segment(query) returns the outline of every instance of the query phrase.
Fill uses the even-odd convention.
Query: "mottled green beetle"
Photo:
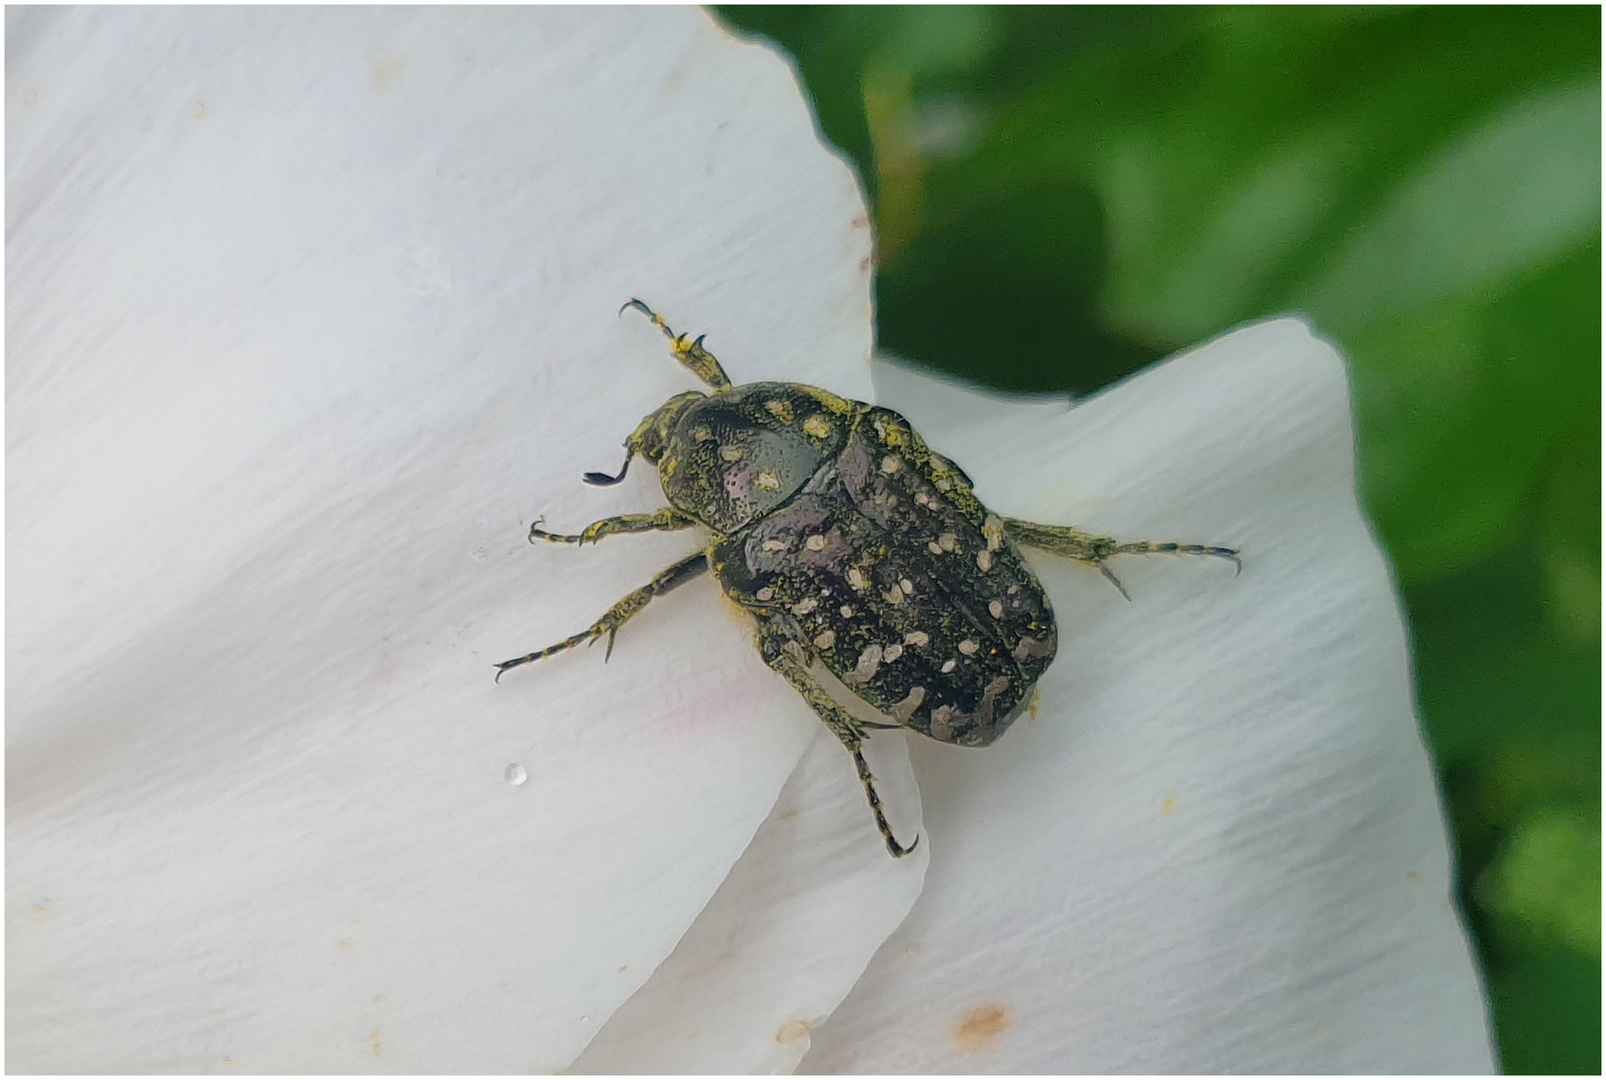
[[[851,753],[887,850],[896,858],[911,852],[892,835],[861,750],[866,727],[907,727],[941,741],[976,747],[992,744],[1028,705],[1036,682],[1056,655],[1057,633],[1049,599],[1016,546],[1035,547],[1090,563],[1121,589],[1105,561],[1118,554],[1164,553],[1218,556],[1239,563],[1236,549],[1194,544],[1132,542],[994,515],[978,500],[964,471],[928,447],[900,414],[802,384],[771,382],[734,386],[700,338],[688,342],[638,299],[624,306],[642,311],[672,340],[675,357],[714,391],[679,393],[647,416],[625,442],[626,460],[618,475],[586,473],[589,484],[617,484],[636,455],[656,465],[670,508],[600,520],[571,536],[530,528],[529,539],[580,544],[616,534],[702,526],[712,533],[707,548],[671,566],[624,598],[586,630],[547,648],[497,665],[498,673],[606,636],[610,655],[618,629],[652,599],[710,569],[729,598],[754,615],[760,656],[798,691]],[[817,663],[894,724],[865,724],[842,708],[809,670]]]

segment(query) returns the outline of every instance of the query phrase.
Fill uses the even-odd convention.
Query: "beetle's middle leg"
[[[668,567],[646,585],[633,591],[614,605],[588,629],[544,649],[494,665],[497,669],[496,681],[509,669],[540,660],[585,643],[590,643],[607,634],[606,660],[610,656],[618,629],[653,599],[706,571],[708,566],[706,552],[699,552]]]
[[[538,519],[531,527],[528,538],[532,544],[538,539],[550,542],[575,544],[594,543],[609,535],[657,531],[674,531],[698,524],[694,518],[671,506],[654,512],[629,514],[603,519],[589,524],[578,534],[561,534],[549,532],[539,528],[542,521]]]
[[[760,626],[757,635],[758,648],[766,664],[783,676],[804,698],[830,730],[840,739],[852,757],[878,828],[891,855],[900,858],[914,851],[919,842],[919,836],[906,848],[897,841],[886,818],[880,798],[875,788],[873,776],[863,756],[861,748],[865,736],[861,724],[838,704],[809,673],[800,646],[773,630]]]
[[[1094,565],[1130,601],[1126,590],[1107,565],[1107,560],[1119,554],[1169,554],[1219,557],[1232,561],[1240,573],[1242,568],[1239,550],[1227,547],[1189,543],[1143,541],[1123,542],[1111,537],[1086,532],[1072,527],[1042,524],[1007,517],[1003,521],[1005,533],[1018,544],[1048,551]]]

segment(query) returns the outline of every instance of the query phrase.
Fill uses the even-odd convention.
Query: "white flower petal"
[[[913,751],[933,854],[921,899],[817,1037],[803,1070],[843,1072],[1488,1072],[1493,1064],[1483,1000],[1456,912],[1442,814],[1413,709],[1405,635],[1386,567],[1356,506],[1346,385],[1341,359],[1295,320],[1251,326],[1140,376],[1052,422],[998,426],[996,456],[964,463],[995,510],[1137,538],[1232,543],[1244,549],[1242,577],[1220,560],[1124,557],[1114,566],[1133,596],[1130,605],[1091,570],[1048,557],[1033,560],[1055,601],[1061,630],[1059,659],[1042,682],[1041,712],[982,753],[916,740]]]
[[[836,737],[822,728],[744,855],[668,959],[614,1016],[568,1071],[598,1074],[770,1074],[791,1072],[810,1045],[810,1030],[832,1012],[862,973],[872,954],[902,921],[919,892],[929,848],[923,841],[905,858],[892,860],[879,841],[850,759]],[[914,840],[919,800],[902,735],[883,732],[864,749],[896,835],[906,844]]]
[[[584,649],[492,684],[490,664],[571,633],[696,543],[690,536],[612,539],[599,551],[527,546],[523,533],[537,512],[557,528],[663,504],[647,468],[609,492],[583,488],[580,471],[617,468],[620,444],[641,415],[692,382],[645,319],[614,317],[622,300],[638,294],[711,346],[738,381],[784,374],[867,395],[869,237],[852,174],[821,149],[791,71],[767,51],[732,41],[701,14],[677,9],[11,9],[8,13],[8,874],[8,1067],[20,1071],[463,1071],[551,1070],[566,1065],[667,954],[739,856],[819,725],[763,663],[706,578],[653,605],[623,632],[611,663]]]

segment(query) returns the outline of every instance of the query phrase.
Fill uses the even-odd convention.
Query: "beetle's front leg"
[[[539,518],[531,527],[528,538],[531,543],[540,540],[556,543],[580,544],[597,542],[608,535],[660,531],[674,531],[698,524],[694,518],[670,506],[651,513],[636,513],[607,518],[591,523],[578,534],[557,534],[538,528],[542,522]]]
[[[539,651],[493,665],[497,668],[496,680],[509,669],[540,660],[585,643],[593,642],[605,634],[608,640],[605,661],[611,654],[615,637],[620,627],[653,599],[706,571],[708,566],[706,552],[699,552],[672,565],[657,575],[649,584],[633,591],[618,602],[586,630]]]
[[[766,664],[783,676],[804,698],[830,730],[840,739],[852,757],[878,828],[891,855],[900,858],[914,851],[919,842],[919,836],[906,848],[896,840],[884,813],[883,806],[874,785],[874,778],[860,750],[865,736],[861,725],[835,701],[808,672],[802,647],[775,629],[761,625],[757,633],[757,645]]]
[[[673,352],[677,360],[700,379],[716,390],[722,390],[731,387],[731,382],[715,357],[703,345],[704,337],[700,335],[693,341],[688,341],[685,334],[678,334],[669,327],[663,318],[641,300],[632,297],[619,311],[634,309],[643,313],[670,339]]]
[[[1227,559],[1233,562],[1238,572],[1243,568],[1238,549],[1189,543],[1141,541],[1123,542],[1111,537],[1094,534],[1071,527],[1042,524],[1007,517],[1003,521],[1004,532],[1016,543],[1076,559],[1094,566],[1130,601],[1130,596],[1106,564],[1112,556],[1127,554],[1164,554],[1210,556]]]

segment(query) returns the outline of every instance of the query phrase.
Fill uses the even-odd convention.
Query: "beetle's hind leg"
[[[646,585],[633,591],[614,605],[586,630],[539,651],[496,664],[498,681],[507,670],[543,659],[585,643],[591,643],[606,634],[608,643],[604,661],[610,656],[618,629],[653,599],[706,571],[708,566],[706,552],[699,552],[668,567]]]
[[[545,540],[549,542],[574,544],[595,543],[606,536],[653,531],[672,531],[686,528],[698,524],[695,519],[671,506],[651,513],[636,513],[607,518],[589,524],[578,534],[558,534],[541,529],[542,520],[538,519],[531,527],[528,541]]]
[[[633,298],[620,308],[620,313],[632,308],[645,314],[671,341],[673,353],[679,362],[704,382],[716,390],[721,390],[731,387],[731,382],[714,355],[703,347],[703,336],[699,335],[695,340],[687,342],[686,335],[673,332],[663,318],[639,299]]]
[[[1239,549],[1189,543],[1141,541],[1123,542],[1111,537],[1094,534],[1071,527],[1042,524],[1011,518],[1004,518],[1004,532],[1018,544],[1051,552],[1093,565],[1130,601],[1129,594],[1107,565],[1107,560],[1117,555],[1132,554],[1165,554],[1219,557],[1231,561],[1239,573],[1242,566]]]
[[[874,785],[874,779],[861,750],[865,736],[861,724],[842,708],[808,672],[799,646],[776,631],[760,626],[757,635],[758,648],[766,664],[783,676],[804,698],[830,730],[838,737],[852,756],[878,829],[890,854],[898,859],[914,851],[919,843],[919,836],[907,848],[897,841],[885,816],[882,803]]]

